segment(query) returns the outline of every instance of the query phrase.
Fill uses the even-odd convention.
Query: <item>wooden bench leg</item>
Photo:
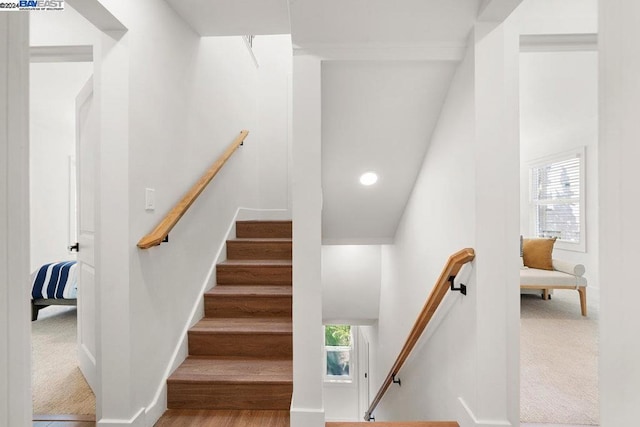
[[[586,287],[579,287],[578,290],[580,298],[581,312],[582,316],[587,316],[587,312],[586,291]]]
[[[551,299],[549,297],[549,289],[543,289],[543,300],[547,300]]]
[[[33,321],[37,320],[40,307],[36,306],[31,300],[31,310],[32,316],[31,320]]]

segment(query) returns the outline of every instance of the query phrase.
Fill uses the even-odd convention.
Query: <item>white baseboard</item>
[[[512,425],[509,421],[503,420],[481,420],[476,417],[462,397],[459,397],[458,399],[460,406],[458,413],[458,421],[461,427],[512,427]]]
[[[235,221],[252,219],[269,220],[281,220],[292,219],[289,210],[281,209],[265,210],[246,208],[238,208],[220,245],[201,287],[200,296],[193,305],[189,320],[184,327],[179,340],[151,403],[147,407],[145,414],[148,425],[154,425],[167,409],[167,392],[166,381],[170,374],[184,361],[188,354],[187,336],[189,328],[204,316],[204,294],[216,281],[216,265],[226,259],[226,240],[235,237]]]
[[[323,409],[314,409],[296,408],[292,408],[290,412],[290,427],[325,427],[325,413]]]
[[[146,420],[149,420],[148,425],[153,426],[157,422],[167,409],[167,391],[166,378],[161,385],[160,389],[157,392],[153,402],[146,408],[145,413]],[[180,344],[182,345],[182,341]],[[171,364],[173,364],[173,360]]]
[[[102,419],[97,422],[97,427],[122,427],[126,426],[135,427],[146,427],[145,408],[141,408],[132,418],[128,419]]]

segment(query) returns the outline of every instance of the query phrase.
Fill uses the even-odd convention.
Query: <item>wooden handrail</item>
[[[151,247],[159,245],[167,237],[169,233],[188,209],[203,191],[235,151],[243,142],[249,132],[244,129],[227,149],[213,164],[198,181],[172,209],[155,228],[153,231],[141,238],[137,245],[140,249],[147,249]]]
[[[450,287],[449,278],[457,275],[462,266],[475,258],[475,251],[471,248],[466,248],[455,253],[450,256],[447,263],[443,269],[422,310],[419,314],[399,355],[365,414],[365,421],[371,421],[373,412],[383,397],[387,390],[394,381],[396,376],[406,361],[422,334]]]

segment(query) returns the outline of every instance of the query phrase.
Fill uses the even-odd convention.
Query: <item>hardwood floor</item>
[[[33,421],[33,427],[96,427],[95,421],[91,422],[75,421]]]
[[[77,415],[33,415],[33,427],[96,427],[95,416]]]
[[[203,427],[289,427],[289,410],[283,410],[265,411],[239,410],[235,411],[229,410],[168,410],[154,427],[188,427],[192,426]]]

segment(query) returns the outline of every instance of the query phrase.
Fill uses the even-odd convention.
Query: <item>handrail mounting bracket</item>
[[[456,288],[454,285],[454,283],[456,276],[449,276],[450,288],[451,291],[457,291],[461,292],[462,295],[467,295],[467,286],[464,284],[460,283],[460,286]]]
[[[401,388],[401,380],[400,378],[396,378],[396,375],[393,375],[392,377],[392,381],[394,384],[398,384]]]

